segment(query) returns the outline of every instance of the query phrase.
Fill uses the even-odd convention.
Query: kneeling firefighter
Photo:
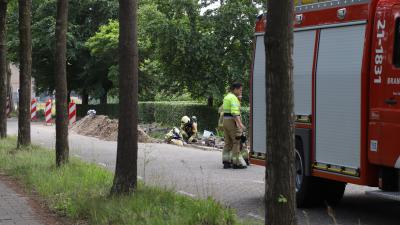
[[[224,169],[231,168],[238,169],[242,169],[247,168],[246,163],[241,153],[241,141],[243,133],[245,127],[241,120],[240,104],[238,96],[242,96],[242,84],[238,83],[233,83],[230,88],[230,92],[226,95],[223,101],[223,106],[224,114],[223,125],[225,145],[223,150],[223,154],[222,158]]]
[[[165,136],[165,142],[170,144],[174,144],[179,146],[183,146],[183,139],[182,135],[177,127],[175,127],[169,131]]]
[[[198,141],[197,138],[198,133],[197,126],[197,118],[194,116],[193,115],[190,119],[188,116],[183,116],[181,119],[181,124],[180,131],[184,140],[188,143],[193,143]]]

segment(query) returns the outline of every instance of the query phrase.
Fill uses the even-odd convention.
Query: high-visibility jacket
[[[241,115],[240,110],[240,103],[237,97],[232,93],[228,93],[225,97],[223,101],[223,106],[224,114],[229,114],[233,116],[239,116]]]

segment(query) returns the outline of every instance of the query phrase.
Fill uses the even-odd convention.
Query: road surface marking
[[[108,166],[104,163],[98,163],[98,165],[105,167],[106,167]]]
[[[262,221],[266,220],[262,217],[256,214],[252,213],[248,213],[247,215],[251,217],[255,218],[259,220],[264,220]]]
[[[197,197],[193,194],[189,193],[182,190],[178,191],[178,193],[188,196],[193,197],[191,198]]]
[[[252,182],[261,184],[265,184],[265,182],[263,181],[253,180]]]

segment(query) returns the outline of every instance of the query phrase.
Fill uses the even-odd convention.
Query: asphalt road
[[[247,217],[263,221],[264,213],[263,199],[264,185],[264,167],[252,165],[247,170],[226,170],[222,169],[220,152],[212,151],[205,151],[192,148],[182,147],[164,144],[139,144],[139,151],[138,168],[139,178],[144,180],[147,184],[167,187],[185,195],[202,198],[210,196],[226,205],[236,209],[240,217]],[[333,210],[338,224],[347,225],[400,225],[400,203],[373,197],[365,195],[365,191],[377,190],[374,188],[352,185],[348,185],[342,202]],[[117,142],[103,141],[96,138],[83,136],[71,133],[69,137],[71,155],[78,157],[86,161],[92,162],[113,170],[115,165]],[[299,224],[323,225],[334,224],[332,220],[328,215],[326,207],[320,207],[297,211]],[[45,126],[40,123],[32,123],[32,143],[53,149],[55,145],[55,126]],[[16,119],[9,119],[8,124],[8,133],[12,135],[17,134],[17,123]]]

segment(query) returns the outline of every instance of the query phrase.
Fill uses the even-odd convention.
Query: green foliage
[[[113,177],[111,172],[92,164],[85,163],[73,157],[70,163],[61,168],[54,167],[55,157],[54,151],[50,151],[35,146],[29,147],[23,151],[16,151],[15,138],[4,139],[0,141],[0,170],[22,181],[29,190],[35,190],[46,202],[50,209],[62,216],[66,216],[74,221],[85,220],[90,224],[102,225],[117,224],[121,225],[140,224],[161,224],[207,224],[214,225],[239,224],[237,217],[232,210],[223,207],[211,199],[201,200],[189,198],[175,193],[164,188],[149,187],[140,183],[134,195],[121,197],[108,197]]]
[[[117,53],[117,49],[119,38],[119,25],[118,21],[114,20],[110,20],[108,24],[100,27],[98,32],[93,36],[89,38],[85,45],[89,49],[92,56],[98,57],[102,57],[110,59],[114,58]]]
[[[96,32],[99,26],[106,24],[110,19],[117,18],[118,12],[118,2],[111,0],[69,0],[69,11],[67,41],[67,63],[68,89],[83,92],[91,92],[92,95],[98,95],[110,89],[110,81],[107,80],[107,74],[102,73],[101,68],[101,64],[95,66],[85,45],[86,40]],[[55,30],[56,0],[33,0],[32,5],[32,44],[32,74],[35,79],[36,88],[38,92],[52,92],[54,89],[54,67]],[[18,62],[18,48],[19,44],[18,27],[18,5],[16,0],[14,6],[10,8],[9,12],[8,29],[8,44],[11,61]]]
[[[283,204],[288,202],[287,198],[281,194],[280,196],[279,194],[278,202]]]
[[[174,95],[170,95],[162,92],[158,92],[155,97],[155,101],[165,101],[163,102],[170,101],[178,101],[193,102],[194,100],[190,95],[190,93],[186,92],[184,94]]]
[[[221,102],[227,86],[234,81],[242,81],[248,89],[251,58],[254,21],[258,13],[257,4],[244,0],[228,0],[219,8],[202,13],[201,8],[209,3],[190,0],[174,1],[157,0],[153,1],[144,0],[140,2],[138,16],[138,42],[140,63],[139,68],[139,97],[141,101],[155,100],[159,92],[163,95],[177,96],[188,93],[192,99],[204,100],[209,97],[213,97],[217,103]],[[112,81],[114,88],[118,88],[116,51],[118,50],[118,22],[110,20],[107,25],[100,27],[99,31],[87,41],[86,45],[98,64],[106,65],[108,72],[108,79]],[[244,93],[244,101],[248,101],[248,94]],[[112,94],[118,94],[113,89]]]
[[[144,101],[171,100],[163,96],[178,96],[185,95],[185,100],[203,100],[212,97],[217,106],[221,102],[227,87],[232,81],[241,81],[245,86],[243,101],[248,103],[249,74],[251,63],[254,23],[259,10],[259,4],[263,1],[233,0],[223,0],[221,7],[204,11],[204,7],[216,1],[170,0],[141,0],[139,4],[138,15],[139,80],[139,100]],[[117,21],[118,9],[118,1],[110,0],[70,0],[70,10],[67,40],[67,61],[68,89],[83,94],[89,94],[94,100],[108,95],[118,97],[118,47],[119,25]],[[54,88],[54,45],[56,0],[33,0],[33,19],[32,26],[33,48],[33,74],[38,92],[52,92]],[[18,3],[14,0],[9,9],[8,32],[8,44],[11,61],[18,62]]]
[[[45,113],[44,109],[41,109],[37,110],[36,118],[39,120],[44,120],[45,118]]]
[[[145,102],[139,102],[138,108],[139,120],[140,123],[150,124],[156,122],[155,115],[156,108],[155,104],[153,104]]]
[[[248,107],[243,107],[241,108],[242,118],[242,122],[249,130],[250,118],[250,108]]]
[[[155,122],[159,123],[165,126],[180,126],[180,122],[181,118],[185,115],[190,116],[196,116],[198,120],[198,127],[199,131],[208,130],[214,131],[218,125],[218,110],[215,108],[206,106],[201,104],[193,103],[180,103],[176,104],[168,102],[157,102],[155,103],[146,103],[149,104],[154,104],[155,108],[155,112],[154,116],[155,118]]]

